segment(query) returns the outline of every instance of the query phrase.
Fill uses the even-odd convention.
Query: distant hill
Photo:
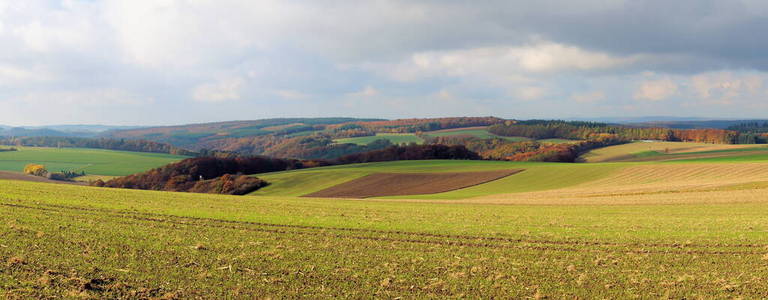
[[[653,121],[634,123],[623,123],[623,125],[635,127],[655,127],[679,129],[701,129],[705,128],[726,129],[732,126],[745,123],[757,122],[762,123],[768,121],[764,119],[752,119],[750,120],[709,120],[687,121]]]
[[[31,129],[50,129],[63,132],[88,133],[98,133],[107,131],[112,130],[124,130],[141,128],[141,126],[123,126],[101,125],[93,125],[78,124],[74,125],[57,125],[35,126],[24,126],[24,128]]]
[[[337,143],[336,140],[346,138],[374,136],[378,133],[409,134],[444,129],[486,126],[503,123],[507,120],[493,117],[449,117],[447,118],[403,119],[395,120],[346,118],[287,118],[224,122],[155,127],[124,130],[112,130],[103,133],[99,136],[115,139],[140,139],[170,144],[193,150],[217,150],[256,155],[265,155],[284,158],[320,159],[330,159],[350,154],[382,149],[392,145],[389,141],[361,145]]]
[[[701,129],[706,128],[725,129],[731,126],[744,123],[757,122],[761,123],[767,121],[764,119],[727,119],[709,118],[687,117],[653,116],[647,116],[645,117],[618,117],[596,118],[572,118],[567,120],[598,122],[628,126],[633,127],[653,127],[679,129]]]
[[[143,139],[174,144],[183,147],[198,148],[197,144],[206,141],[235,138],[262,136],[273,134],[284,135],[294,135],[304,133],[309,133],[322,130],[328,125],[357,122],[383,121],[381,119],[333,118],[277,118],[257,120],[217,122],[171,126],[150,127],[124,130],[112,130],[102,133],[102,137],[118,138]]]
[[[13,127],[0,125],[0,136],[15,136],[38,137],[46,136],[53,137],[96,137],[101,133],[109,130],[128,129],[139,128],[135,126],[120,126],[98,125],[57,125],[35,126],[29,126]]]
[[[62,131],[46,128],[41,128],[33,129],[22,127],[5,127],[0,129],[0,136],[7,136],[5,137],[14,136],[38,137],[42,136],[61,137],[92,137],[97,135],[97,133],[91,132],[68,132]]]

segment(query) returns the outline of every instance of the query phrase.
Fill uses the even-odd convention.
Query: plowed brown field
[[[330,188],[306,195],[303,197],[342,198],[363,198],[387,196],[413,195],[441,193],[473,186],[489,182],[518,173],[524,170],[518,169],[516,170],[509,170],[478,172],[446,173],[385,173],[373,174],[338,185]]]

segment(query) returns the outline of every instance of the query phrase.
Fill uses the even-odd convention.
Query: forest
[[[554,144],[535,141],[525,141],[515,142],[499,138],[489,139],[483,139],[471,136],[454,136],[432,137],[427,137],[427,143],[431,144],[454,145],[461,145],[478,154],[482,159],[493,160],[524,161],[561,162],[575,162],[580,155],[588,151],[593,149],[626,143],[632,141],[612,134],[603,134],[594,136],[588,140],[584,140],[571,143]]]
[[[119,139],[95,138],[61,137],[40,136],[42,137],[18,137],[0,138],[0,144],[5,145],[36,147],[71,148],[89,148],[111,150],[158,153],[163,153],[177,155],[193,156],[197,153],[168,144],[144,140]]]
[[[554,121],[535,121],[519,122],[515,124],[499,124],[489,127],[489,132],[502,136],[517,136],[538,139],[558,138],[569,139],[588,140],[600,135],[609,134],[626,140],[649,140],[694,142],[720,144],[733,144],[739,142],[739,132],[731,130],[717,129],[680,129],[658,128],[639,128],[609,125],[601,123]]]

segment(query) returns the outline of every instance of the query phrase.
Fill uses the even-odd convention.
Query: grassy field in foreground
[[[260,297],[287,298],[473,298],[481,295],[488,298],[763,298],[768,296],[768,202],[764,197],[747,203],[704,204],[687,202],[679,205],[500,205],[452,204],[294,198],[222,196],[110,189],[0,181],[0,298],[37,298],[58,297],[83,298],[247,298]]]
[[[84,171],[90,175],[123,176],[144,171],[186,158],[187,157],[165,154],[118,151],[95,149],[69,148],[47,148],[21,147],[18,151],[6,152],[0,152],[0,170],[21,172],[26,164],[33,163],[44,164],[49,171],[56,172],[63,170],[74,171]]]
[[[370,136],[350,138],[338,139],[334,141],[337,143],[348,143],[362,145],[367,145],[376,140],[385,139],[389,141],[394,144],[402,144],[415,143],[420,144],[424,142],[421,138],[418,137],[413,134],[391,134],[379,133],[374,136]]]

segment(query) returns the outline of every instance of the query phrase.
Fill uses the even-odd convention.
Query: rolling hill
[[[768,155],[768,146],[764,145],[750,145],[750,144],[738,145],[676,142],[642,141],[632,143],[601,148],[590,151],[582,155],[580,159],[586,162],[598,162],[663,161],[720,158],[727,160],[733,160],[737,157],[758,155],[752,159],[756,159],[761,155]]]
[[[95,298],[238,298],[256,295],[271,297],[349,298],[384,297],[449,298],[472,294],[503,298],[600,298],[685,297],[695,295],[707,298],[747,297],[760,299],[768,287],[768,270],[763,268],[766,248],[768,172],[765,163],[659,163],[531,164],[507,163],[527,170],[501,180],[528,175],[517,185],[504,184],[487,196],[461,200],[433,199],[387,199],[351,200],[281,196],[231,196],[111,189],[0,180],[0,263],[0,298],[49,298],[66,294]],[[295,191],[322,188],[317,178],[385,170],[396,172],[437,172],[505,169],[511,166],[496,162],[431,161],[356,165],[310,170],[323,176],[302,177],[295,171],[266,176],[293,174]]]
[[[196,124],[173,126],[153,127],[125,130],[114,130],[106,132],[103,136],[111,138],[120,138],[143,139],[160,142],[170,143],[179,146],[194,148],[204,141],[267,135],[277,133],[291,134],[303,132],[311,132],[320,130],[314,125],[329,125],[356,122],[381,121],[380,119],[334,118],[279,118],[248,121],[236,121]]]

